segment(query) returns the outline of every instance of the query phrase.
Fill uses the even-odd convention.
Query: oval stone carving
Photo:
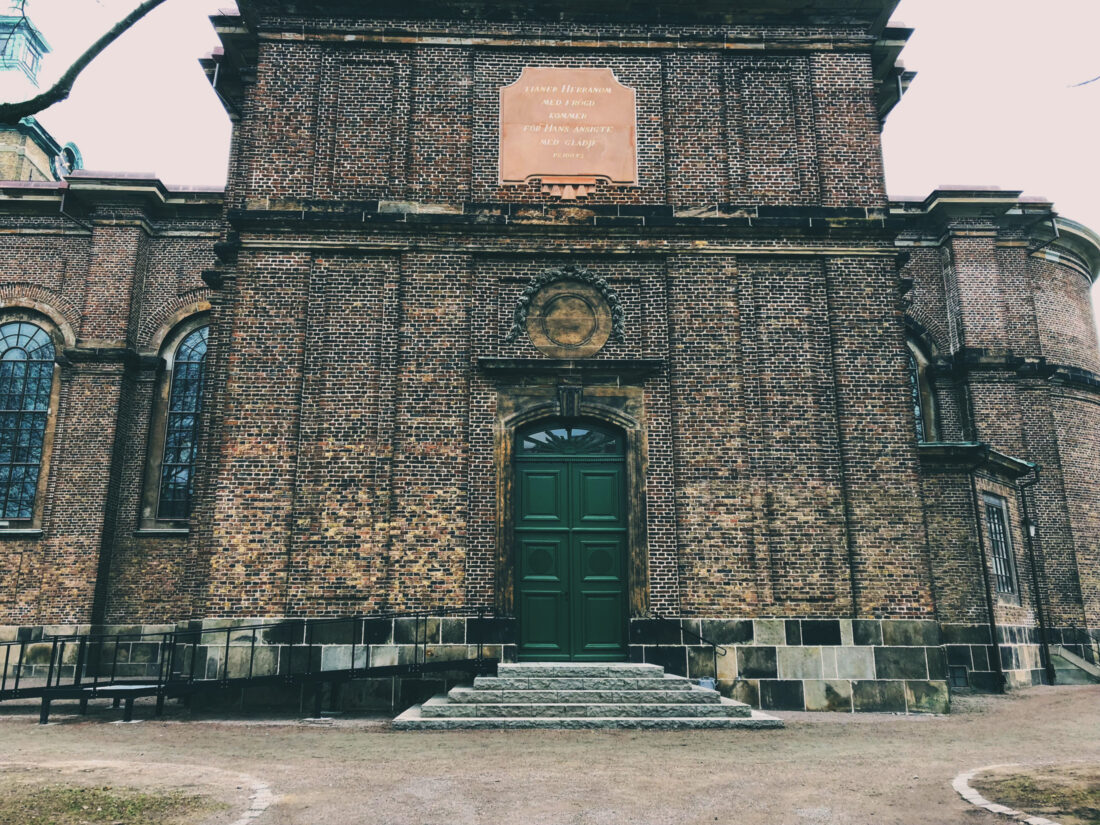
[[[609,339],[612,328],[612,315],[606,299],[595,286],[577,281],[565,280],[552,283],[539,290],[532,299],[526,322],[527,332],[534,345],[546,355],[559,358],[584,358],[598,353]]]

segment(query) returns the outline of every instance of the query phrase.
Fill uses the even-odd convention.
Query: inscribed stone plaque
[[[592,69],[525,67],[517,81],[500,89],[500,180],[502,184],[522,184],[538,178],[544,186],[567,186],[583,196],[587,187],[600,180],[619,185],[637,184],[636,94],[634,90],[619,83],[610,68]]]

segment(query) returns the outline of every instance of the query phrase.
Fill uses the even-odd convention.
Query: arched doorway
[[[624,433],[605,424],[584,420],[553,419],[525,427],[516,433],[514,508],[516,606],[519,623],[519,658],[526,660],[572,660],[613,661],[627,658],[627,628],[629,535],[627,511],[626,441]]]

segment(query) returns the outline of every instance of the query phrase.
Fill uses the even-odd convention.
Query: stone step
[[[511,704],[497,703],[480,704],[451,702],[446,696],[439,695],[423,703],[421,712],[422,718],[470,718],[474,717],[495,718],[652,718],[679,717],[745,717],[751,715],[751,708],[743,703],[722,699],[719,703],[693,704],[609,704],[515,703]]]
[[[551,690],[492,690],[484,688],[455,687],[448,694],[451,701],[462,704],[485,703],[502,703],[506,704],[525,703],[594,704],[622,704],[626,703],[641,704],[718,704],[721,697],[717,691],[688,685],[686,689],[653,690],[577,689]]]
[[[604,678],[663,679],[664,671],[660,665],[622,662],[616,663],[540,662],[523,662],[521,663],[503,663],[498,666],[498,676],[512,678]]]
[[[395,730],[525,729],[648,729],[657,730],[722,729],[774,729],[783,727],[782,720],[753,710],[749,716],[729,717],[652,717],[642,718],[620,717],[579,717],[575,718],[529,717],[488,717],[426,718],[421,714],[421,706],[413,706],[396,718],[392,724]]]
[[[582,690],[586,689],[601,690],[689,690],[694,686],[687,678],[673,675],[666,675],[662,678],[600,677],[596,678],[574,677],[533,677],[508,675],[510,676],[479,676],[474,679],[474,690]]]

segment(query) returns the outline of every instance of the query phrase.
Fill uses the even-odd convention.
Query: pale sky
[[[1100,74],[1100,52],[1094,43],[1100,27],[1100,2],[1093,0],[903,0],[894,18],[917,30],[901,59],[920,75],[889,120],[883,137],[889,194],[923,196],[941,184],[997,186],[1051,199],[1062,214],[1100,231],[1100,196],[1097,143],[1100,120],[1100,82],[1077,88],[1070,86]],[[156,173],[169,185],[223,184],[229,140],[229,122],[196,61],[218,44],[206,17],[229,3],[224,0],[169,0],[99,57],[77,82],[71,99],[41,115],[41,120],[61,142],[76,141],[89,169]],[[55,49],[46,61],[45,82],[134,5],[134,0],[31,0],[32,17]]]

